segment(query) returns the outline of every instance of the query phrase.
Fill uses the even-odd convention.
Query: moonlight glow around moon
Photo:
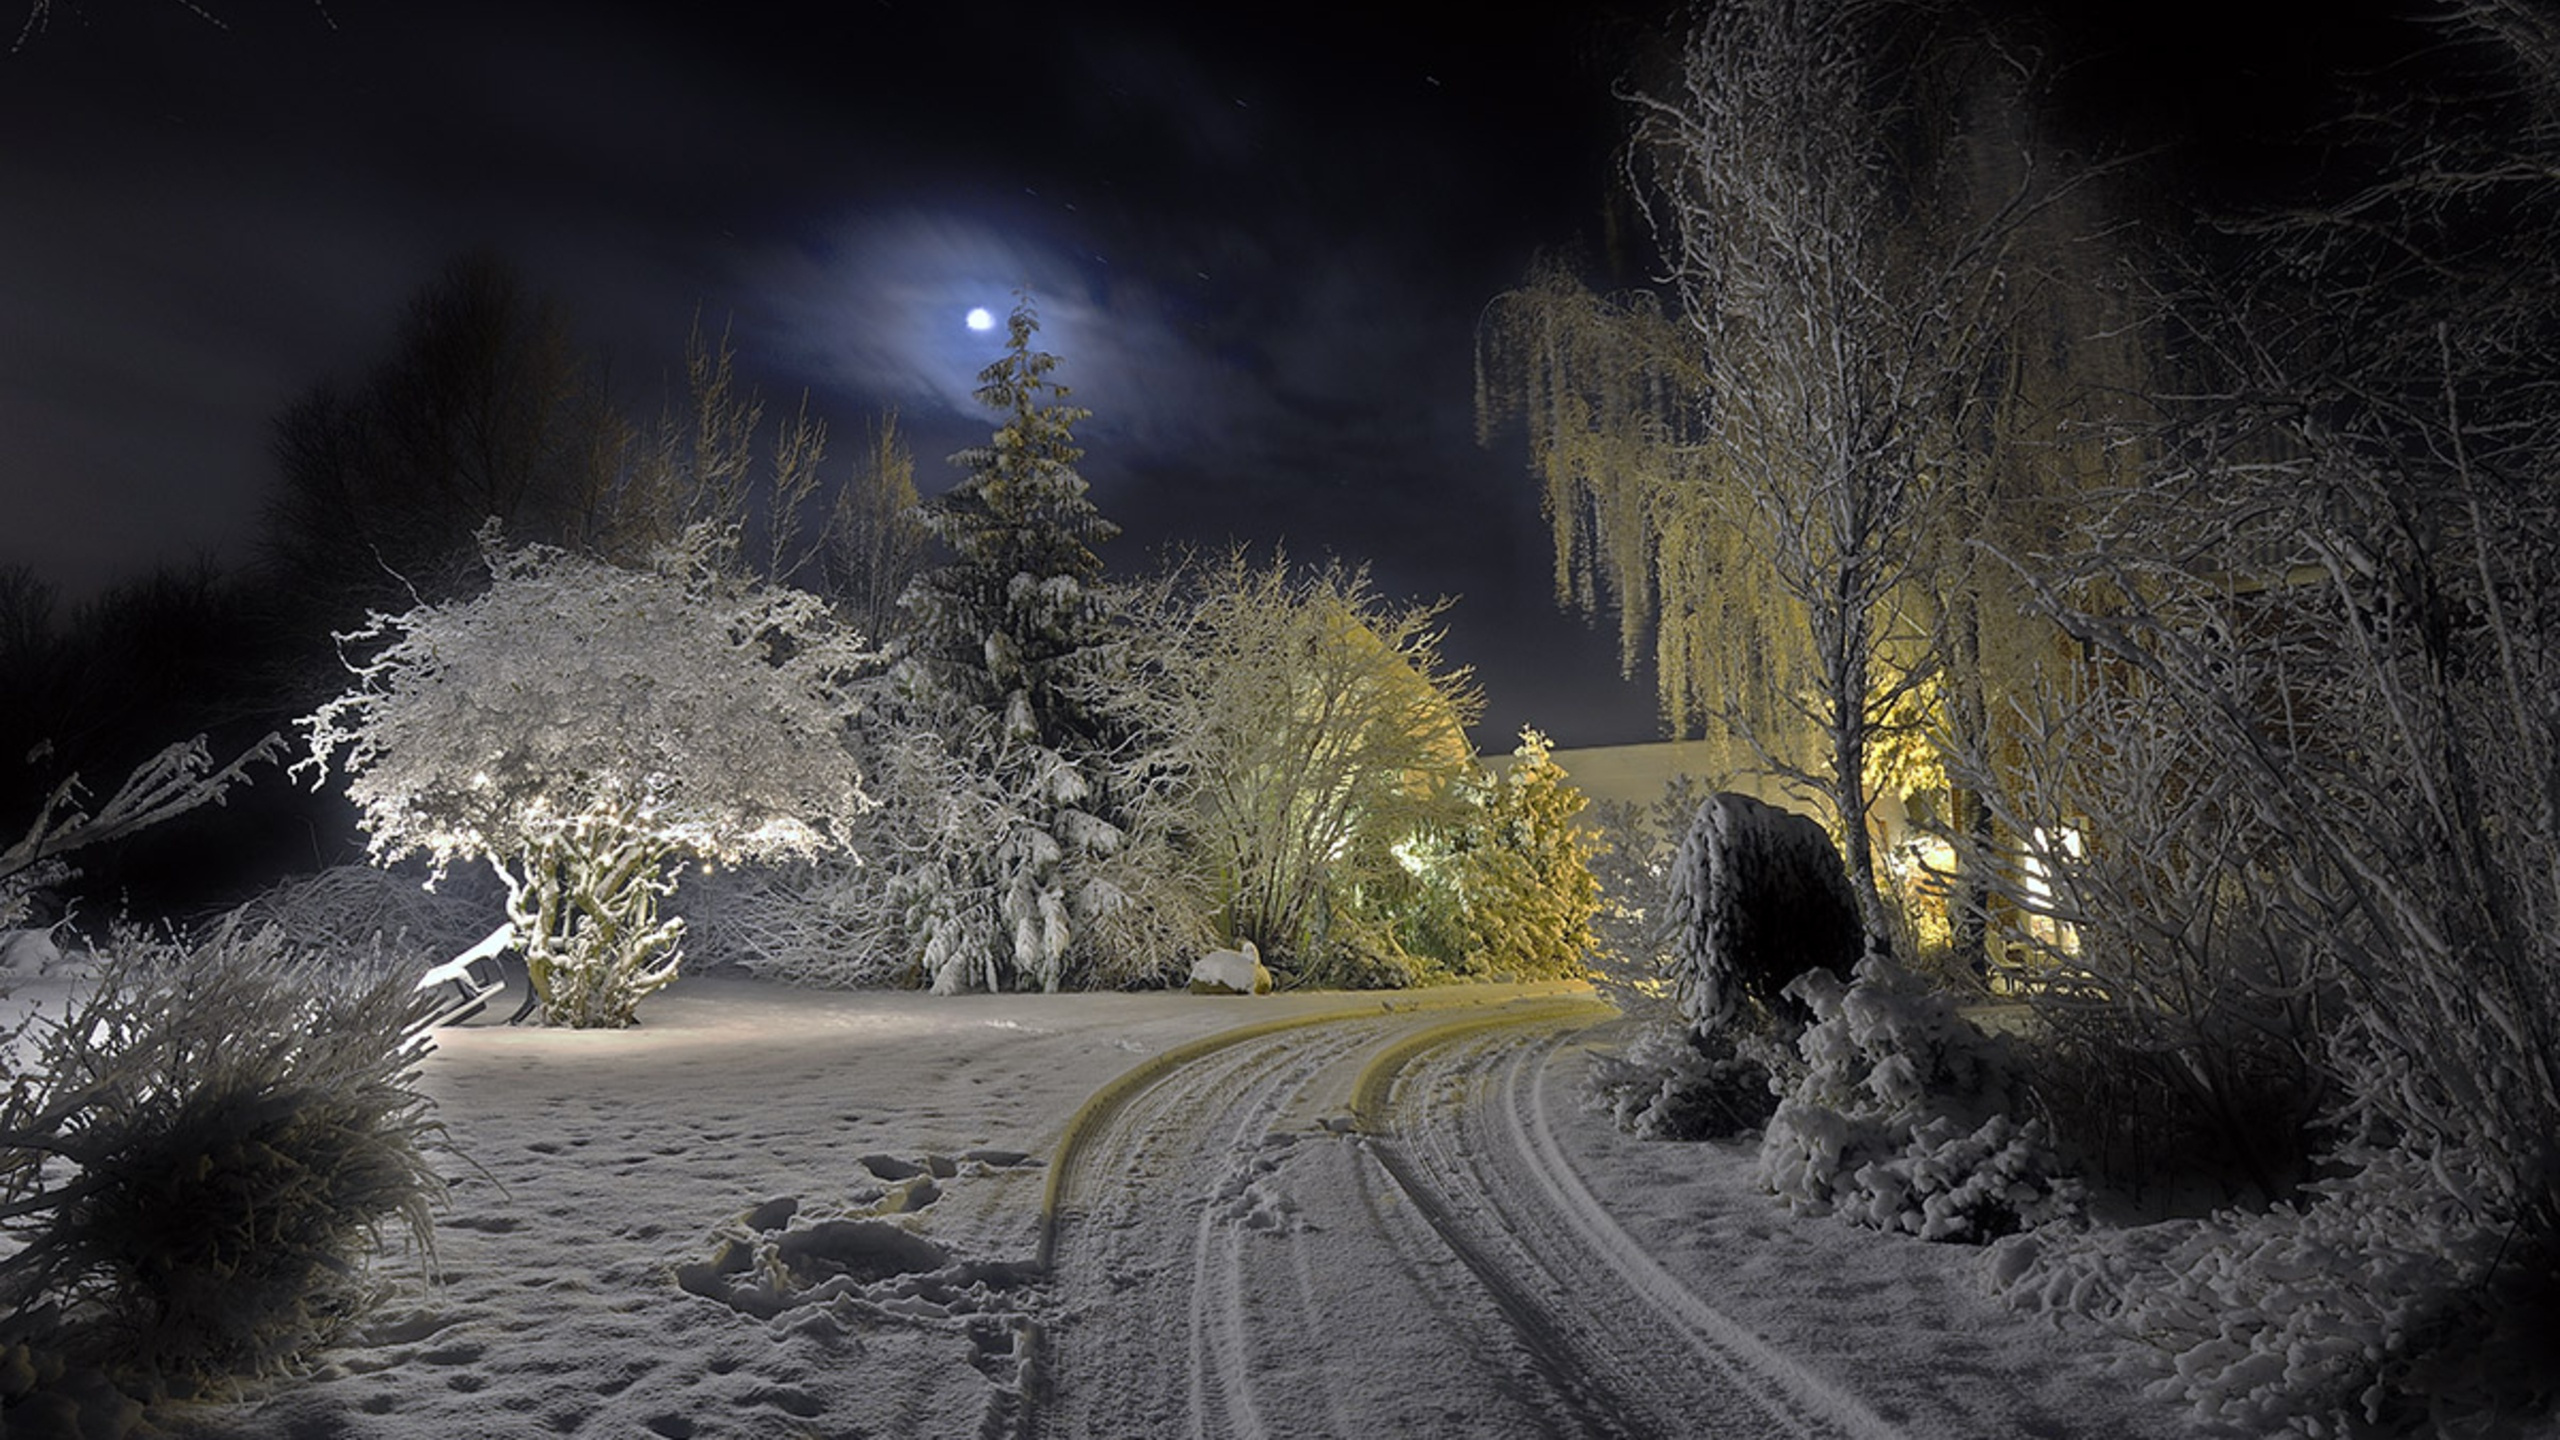
[[[969,310],[965,317],[965,323],[970,330],[978,332],[990,331],[995,324],[993,314],[985,307],[976,307]]]

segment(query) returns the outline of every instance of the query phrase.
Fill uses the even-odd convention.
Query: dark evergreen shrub
[[[1865,948],[1857,907],[1836,847],[1816,821],[1735,792],[1711,795],[1693,817],[1673,865],[1668,922],[1673,944],[1672,980],[1682,1016],[1701,1034],[1713,1033],[1746,1013],[1760,1021],[1786,1012],[1782,992],[1796,977],[1817,968],[1845,977]]]

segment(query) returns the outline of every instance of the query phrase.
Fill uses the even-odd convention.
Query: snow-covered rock
[[[1198,994],[1268,994],[1273,987],[1272,973],[1260,962],[1257,943],[1248,939],[1241,942],[1241,949],[1222,949],[1210,951],[1195,962],[1189,975],[1188,990]]]

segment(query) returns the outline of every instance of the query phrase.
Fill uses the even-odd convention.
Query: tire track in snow
[[[1629,1433],[1693,1434],[1702,1401],[1713,1404],[1715,1434],[1900,1440],[1902,1432],[1850,1394],[1805,1370],[1683,1284],[1626,1235],[1575,1172],[1549,1121],[1547,1078],[1567,1034],[1555,1029],[1530,1044],[1507,1044],[1517,1037],[1453,1032],[1447,1045],[1423,1048],[1363,1079],[1370,1112],[1390,1133],[1372,1139],[1392,1175],[1416,1194],[1439,1192],[1425,1208],[1445,1222],[1452,1248],[1481,1254],[1479,1274],[1489,1289],[1514,1291],[1503,1308],[1551,1315],[1552,1333],[1597,1388],[1614,1390]],[[1401,1111],[1383,1103],[1394,1085]]]
[[[1090,1100],[1070,1124],[1053,1163],[1041,1247],[1069,1318],[1041,1347],[1033,1400],[1022,1416],[1021,1434],[1264,1434],[1251,1398],[1248,1360],[1234,1336],[1243,1283],[1220,1267],[1218,1191],[1231,1175],[1218,1164],[1252,1143],[1316,1070],[1356,1049],[1387,1023],[1375,1006],[1249,1025],[1172,1049],[1139,1065]],[[1097,1402],[1096,1381],[1112,1386],[1107,1408]]]
[[[1377,1192],[1389,1188],[1340,1118],[1364,1062],[1453,1005],[1492,1008],[1461,991],[1247,1027],[1159,1055],[1097,1094],[1070,1124],[1053,1166],[1041,1248],[1061,1300],[1061,1322],[1044,1340],[1017,1434],[1263,1436],[1342,1432],[1353,1418],[1374,1420],[1380,1399],[1420,1411],[1430,1434],[1547,1435],[1592,1433],[1588,1425],[1557,1423],[1575,1411],[1501,1339],[1510,1328],[1478,1287],[1433,1278],[1454,1264],[1428,1227],[1378,1212]],[[1516,1007],[1464,1023],[1516,1025],[1527,1017]],[[1297,1184],[1322,1225],[1298,1215]],[[1383,1334],[1379,1341],[1343,1335],[1345,1324]],[[1378,1373],[1380,1349],[1402,1358]]]

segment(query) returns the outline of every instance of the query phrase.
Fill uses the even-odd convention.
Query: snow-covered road
[[[1615,1029],[1609,1008],[1572,987],[1470,987],[1394,996],[934,996],[818,993],[706,978],[652,1000],[639,1030],[609,1033],[475,1026],[448,1033],[426,1076],[463,1157],[437,1236],[443,1283],[398,1294],[314,1374],[194,1418],[192,1433],[237,1437],[856,1437],[2171,1435],[2179,1426],[2106,1369],[2107,1341],[2052,1332],[1997,1308],[1975,1279],[1977,1255],[1789,1216],[1751,1185],[1739,1147],[1637,1144],[1579,1108],[1584,1049]]]
[[[1707,1415],[1723,1437],[1895,1434],[1855,1401],[1813,1381],[1644,1255],[1575,1176],[1553,1133],[1544,1086],[1561,1039],[1615,1015],[1595,999],[1529,995],[1461,1010],[1405,1008],[1234,1035],[1105,1094],[1100,1118],[1064,1148],[1053,1283],[1062,1312],[1040,1370],[1047,1383],[1028,1433],[1261,1437],[1372,1434],[1647,1437],[1689,1435]]]

